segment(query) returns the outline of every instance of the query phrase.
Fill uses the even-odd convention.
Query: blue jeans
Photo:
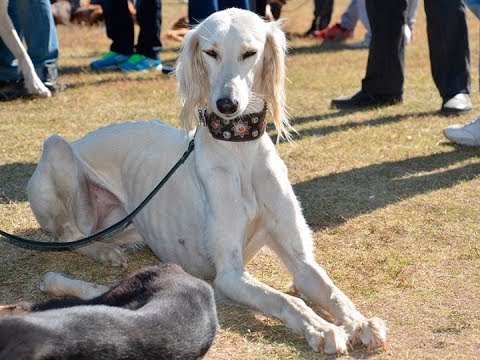
[[[250,8],[249,4],[249,0],[190,0],[188,4],[188,10],[190,25],[194,25],[199,23],[209,16],[215,12],[229,8],[234,7],[249,10]]]
[[[475,15],[479,20],[480,18],[480,0],[464,0],[465,3]]]
[[[8,12],[17,31],[20,37],[25,39],[29,56],[30,56],[36,71],[41,80],[45,81],[46,75],[46,66],[51,63],[56,62],[58,58],[58,41],[56,31],[49,0],[9,0]],[[0,80],[18,80],[23,77],[19,72],[16,64],[13,64],[14,56],[0,39]]]

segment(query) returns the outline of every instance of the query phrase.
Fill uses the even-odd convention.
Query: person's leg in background
[[[338,108],[359,108],[371,106],[386,106],[401,102],[403,92],[404,70],[404,42],[403,29],[407,4],[405,0],[366,0],[366,6],[372,33],[366,74],[362,82],[362,89],[354,95],[336,98],[332,100],[332,106]]]
[[[363,40],[359,42],[347,44],[348,48],[368,48],[371,40],[371,30],[367,12],[365,0],[356,0],[358,16],[359,19],[362,23],[367,31]],[[407,0],[406,21],[406,25],[404,27],[405,44],[411,43],[413,27],[415,23],[416,11],[418,4],[418,0]]]
[[[458,144],[470,146],[480,146],[480,116],[475,119],[465,124],[456,124],[446,127],[443,131],[444,136],[451,141]],[[480,0],[465,0],[466,4],[475,15],[479,21],[480,19]]]
[[[266,11],[267,0],[256,0],[255,2],[254,0],[255,6],[256,7],[250,7],[251,10],[256,12],[259,16],[264,17],[265,17],[266,14],[265,9]]]
[[[232,7],[240,8],[245,9],[250,9],[250,0],[189,0],[188,5],[189,21],[191,26],[199,23],[212,14],[217,11]]]
[[[310,29],[306,31],[305,36],[316,36],[318,35],[315,33],[327,28],[330,23],[333,11],[334,0],[314,0],[314,17]]]
[[[408,0],[407,3],[407,16],[406,14],[407,23],[406,23],[412,32],[413,28],[416,21],[416,13],[418,5],[418,0]]]
[[[446,113],[457,113],[471,110],[470,93],[470,57],[466,19],[465,6],[462,0],[425,0],[424,2],[427,19],[427,28],[432,76],[443,100],[441,110]]]
[[[342,15],[340,22],[334,24],[317,33],[317,36],[326,40],[331,41],[341,41],[351,37],[353,37],[354,30],[357,23],[359,19],[358,8],[357,4],[358,0],[351,0],[347,8]]]
[[[250,8],[249,0],[218,0],[218,6],[219,10],[223,10],[225,9],[234,7],[237,8],[249,10]]]
[[[18,65],[14,64],[15,57],[6,46],[0,38],[0,82],[4,83],[5,82],[16,81],[22,79],[22,74],[19,73]],[[10,0],[8,6],[8,12],[11,19],[17,32],[19,37],[22,38],[22,32],[20,24],[19,19],[18,13],[16,5],[16,0]]]
[[[218,0],[188,0],[188,8],[189,22],[191,26],[198,24],[206,18],[215,12],[219,10]]]
[[[93,61],[89,66],[96,70],[110,70],[117,69],[123,63],[127,61],[130,56],[134,53],[134,30],[132,17],[128,9],[128,0],[102,0],[101,6],[103,10],[107,35],[112,41],[109,52],[97,60]]]
[[[403,32],[403,27],[405,23],[405,16],[407,4],[406,0],[391,0],[387,2],[380,0],[366,0],[366,8],[372,32],[372,36],[367,66],[366,75],[362,82],[362,89],[372,95],[389,99],[400,99],[403,93],[404,71],[404,52],[405,46]]]
[[[124,55],[131,56],[134,52],[134,29],[133,20],[128,8],[128,0],[103,0],[102,4],[105,20],[105,24],[108,38],[112,40],[110,48],[111,51]]]
[[[140,29],[136,49],[136,53],[130,57],[127,61],[120,65],[121,71],[135,71],[153,69],[158,70],[162,70],[162,63],[158,55],[162,47],[160,40],[161,24],[161,0],[136,0],[137,19]]]
[[[141,54],[147,57],[157,59],[162,46],[160,39],[162,20],[162,11],[161,0],[137,0],[136,4],[137,14],[137,20],[140,27],[140,31],[136,47],[136,53]]]
[[[49,0],[16,0],[17,8],[22,31],[27,47],[27,51],[31,59],[39,78],[52,90],[56,91],[57,68],[56,64],[59,54],[59,45],[54,20],[52,14]]]
[[[365,0],[356,0],[357,2],[357,7],[358,17],[364,26],[366,30],[366,33],[364,37],[363,43],[368,47],[369,47],[371,39],[371,29],[367,11],[366,7],[366,3]]]
[[[366,32],[363,40],[356,43],[346,44],[350,48],[368,48],[371,40],[371,30],[367,12],[365,0],[355,0],[357,7],[358,19],[361,21],[365,28]],[[411,42],[413,29],[416,19],[416,11],[418,4],[418,0],[407,0],[406,20],[406,24],[404,28],[405,43],[407,44]]]
[[[352,0],[343,14],[342,14],[340,23],[342,27],[349,30],[353,30],[356,26],[357,23],[359,19],[359,8],[358,4],[359,0]]]

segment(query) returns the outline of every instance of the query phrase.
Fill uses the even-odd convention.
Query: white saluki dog
[[[51,96],[51,92],[47,88],[40,79],[36,73],[32,62],[20,39],[8,14],[8,0],[0,0],[0,36],[7,47],[17,59],[19,68],[23,74],[25,86],[30,94],[45,97]]]
[[[345,353],[348,344],[362,343],[369,348],[384,345],[386,338],[386,326],[380,318],[365,318],[344,293],[340,291],[314,259],[312,235],[288,179],[286,166],[280,158],[269,136],[260,128],[247,134],[249,128],[259,123],[266,103],[272,114],[275,126],[280,134],[288,135],[289,126],[285,111],[284,68],[286,39],[278,23],[267,23],[251,12],[235,9],[229,9],[212,15],[186,35],[177,70],[180,96],[183,102],[180,119],[182,125],[188,129],[198,118],[200,109],[206,108],[201,119],[213,119],[208,126],[198,124],[194,152],[148,205],[134,219],[134,225],[111,240],[93,243],[79,250],[87,255],[119,264],[126,263],[119,246],[140,244],[143,240],[162,261],[176,263],[195,276],[214,279],[214,288],[218,296],[278,318],[291,328],[302,333],[314,350],[329,353]],[[28,196],[34,213],[43,229],[54,233],[59,240],[71,241],[90,234],[117,221],[139,204],[180,157],[194,134],[193,130],[186,132],[156,121],[120,123],[101,128],[70,144],[56,134],[45,141],[42,157],[28,185]],[[245,266],[265,244],[279,256],[293,276],[294,284],[300,293],[333,316],[335,324],[323,320],[300,298],[284,294],[260,282],[245,270]],[[234,137],[239,140],[244,137],[251,141],[231,142]],[[57,292],[63,286],[56,283]]]

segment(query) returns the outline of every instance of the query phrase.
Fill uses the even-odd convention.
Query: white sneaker
[[[403,27],[404,38],[405,40],[405,44],[409,44],[411,42],[412,38],[412,32],[410,28],[406,23]]]
[[[449,126],[443,130],[443,133],[446,138],[458,144],[472,146],[480,146],[480,117],[466,124],[462,125],[458,124]]]

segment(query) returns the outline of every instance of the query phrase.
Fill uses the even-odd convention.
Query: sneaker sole
[[[163,64],[159,64],[161,65],[157,65],[157,66],[145,69],[123,69],[120,67],[119,69],[123,72],[127,73],[128,72],[147,72],[152,70],[155,71],[162,71],[163,69]]]
[[[472,110],[471,106],[470,108],[461,109],[445,108],[442,107],[440,111],[443,115],[459,115],[470,111]]]

